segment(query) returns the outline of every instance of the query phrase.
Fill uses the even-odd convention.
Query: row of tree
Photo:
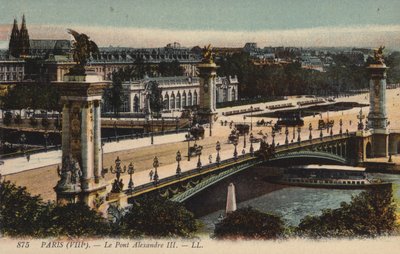
[[[136,201],[129,211],[125,213],[121,213],[121,217],[111,222],[103,217],[98,213],[82,203],[70,204],[63,206],[58,206],[51,202],[44,203],[39,196],[32,196],[27,192],[25,188],[16,186],[8,181],[2,181],[0,185],[0,198],[1,202],[0,211],[0,231],[2,235],[16,237],[30,236],[34,238],[67,236],[72,237],[114,236],[137,237],[189,237],[198,229],[198,223],[194,218],[193,214],[186,210],[183,205],[158,197],[146,198]]]
[[[60,96],[57,90],[57,88],[50,84],[34,83],[30,84],[22,84],[11,86],[6,94],[0,98],[1,102],[1,108],[8,110],[16,110],[29,109],[36,110],[61,111]]]
[[[320,72],[315,70],[303,69],[300,62],[294,62],[280,65],[276,64],[266,65],[255,65],[248,53],[240,52],[221,59],[219,63],[220,67],[217,71],[219,76],[233,75],[237,75],[240,83],[239,93],[242,98],[252,98],[256,96],[280,96],[305,94],[324,95],[334,95],[347,92],[353,90],[368,88],[368,81],[369,79],[366,67],[372,60],[372,58],[367,59],[365,66],[359,66],[357,62],[342,54],[332,55],[334,64],[327,68],[325,72]],[[388,83],[396,83],[400,82],[400,52],[394,52],[385,59],[388,66]]]
[[[16,186],[8,181],[2,181],[0,187],[0,233],[6,236],[57,237],[61,236],[80,237],[107,236],[142,237],[192,237],[199,228],[199,224],[191,213],[181,204],[164,199],[158,195],[145,197],[135,201],[130,209],[125,213],[117,213],[112,222],[104,218],[98,213],[81,203],[58,206],[51,202],[44,203],[39,196],[31,196],[24,188]],[[348,237],[372,237],[397,234],[399,229],[396,223],[396,206],[393,199],[391,187],[371,189],[353,197],[350,203],[343,202],[338,209],[324,209],[321,215],[313,216],[305,216],[297,227],[287,227],[281,216],[261,212],[250,207],[240,209],[227,215],[224,219],[217,224],[213,236],[218,239],[280,239],[294,236],[299,237],[317,238]]]
[[[399,227],[396,222],[396,206],[393,199],[391,186],[386,188],[376,188],[363,192],[358,195],[353,197],[350,203],[343,202],[340,206],[340,208],[323,210],[321,215],[313,216],[307,216],[301,220],[300,224],[296,227],[286,227],[284,221],[281,216],[261,212],[249,207],[240,209],[227,215],[226,218],[216,225],[214,237],[218,239],[273,239],[284,238],[292,236],[312,238],[338,238],[373,237],[391,235],[399,233]]]

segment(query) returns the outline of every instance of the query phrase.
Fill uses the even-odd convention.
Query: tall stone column
[[[387,157],[388,155],[389,131],[387,125],[386,100],[386,72],[387,68],[383,61],[382,51],[379,54],[377,49],[375,52],[375,62],[369,65],[368,68],[370,76],[370,111],[368,115],[368,126],[371,132],[372,136],[372,157]]]
[[[197,67],[199,71],[200,83],[200,99],[198,115],[200,122],[209,122],[210,125],[214,122],[216,113],[216,87],[215,83],[216,75],[216,71],[218,67],[213,60],[213,54],[211,50],[211,46],[209,46],[204,48],[203,53],[203,57],[202,62]]]
[[[102,165],[101,140],[101,133],[100,102],[103,89],[108,86],[108,82],[103,81],[102,77],[90,72],[83,76],[73,76],[65,75],[63,81],[52,83],[59,89],[63,106],[62,160],[62,166],[59,170],[60,179],[55,188],[57,195],[57,202],[61,204],[82,201],[91,207],[98,208],[99,204],[98,200],[100,195],[105,195],[106,185],[100,178]]]
[[[100,100],[96,100],[95,102],[94,100],[94,172],[95,182],[99,184],[102,169],[103,165],[102,164],[102,154],[101,133],[101,117]]]

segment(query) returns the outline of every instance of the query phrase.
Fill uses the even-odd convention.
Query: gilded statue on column
[[[212,47],[210,43],[208,46],[204,46],[202,53],[203,59],[202,57],[202,62],[204,63],[213,64],[214,62],[214,53],[212,51]]]
[[[374,49],[374,59],[375,63],[379,64],[383,64],[384,62],[383,51],[385,48],[385,46],[381,46],[377,49]]]

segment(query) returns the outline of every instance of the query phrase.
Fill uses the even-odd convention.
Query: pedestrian
[[[150,180],[151,182],[153,180],[153,176],[154,174],[153,170],[150,170],[149,174]]]
[[[242,155],[244,156],[246,152],[244,148],[242,151]]]
[[[212,162],[212,155],[210,154],[208,158],[209,160],[210,165]]]
[[[26,158],[29,163],[30,160],[30,154],[27,154]]]

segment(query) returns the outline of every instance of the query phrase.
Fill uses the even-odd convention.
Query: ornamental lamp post
[[[198,156],[197,168],[200,170],[202,166],[201,160],[202,148],[201,146],[197,146],[196,151],[196,153]]]
[[[187,153],[188,161],[190,161],[190,156],[191,158],[190,153],[190,132],[189,130],[188,134],[185,135],[186,138],[188,143],[188,152]],[[190,131],[190,128],[189,129]]]
[[[244,143],[243,141],[244,145],[243,143],[243,148],[246,148],[246,132],[244,132]]]
[[[47,131],[43,134],[43,136],[45,140],[45,150],[47,153],[47,142],[49,135]]]
[[[297,140],[300,145],[301,139],[301,134],[300,136],[301,132],[301,128],[299,125],[297,129],[298,135],[298,136]]]
[[[252,123],[252,118],[253,110],[253,106],[250,106],[250,108],[251,112],[250,110],[251,116],[251,125],[250,130],[252,131],[253,126]]]
[[[126,172],[126,167],[124,166],[123,170],[121,166],[121,161],[119,158],[119,156],[117,156],[117,158],[115,161],[115,171],[111,165],[110,170],[111,173],[116,175],[116,178],[113,183],[111,192],[116,193],[118,193],[122,191],[123,185],[123,181],[121,178],[120,180],[121,174]]]
[[[216,146],[216,150],[217,152],[216,161],[219,166],[221,160],[219,151],[221,150],[221,146],[219,141],[217,141]]]
[[[181,174],[181,167],[180,169],[181,154],[179,150],[178,151],[176,155],[177,166],[176,173],[179,177]]]
[[[25,151],[25,147],[26,137],[24,133],[23,132],[20,136],[20,140],[21,148],[22,151]]]
[[[134,173],[134,167],[132,162],[131,162],[128,167],[128,171],[127,171],[130,176],[130,179],[128,185],[129,192],[132,193],[132,192],[134,188],[134,183],[132,177],[132,176]]]
[[[157,169],[159,166],[159,162],[157,156],[155,156],[153,162],[153,166],[155,170],[155,172],[153,178],[155,184],[157,184],[159,177]]]
[[[235,146],[233,156],[236,161],[237,159],[238,154],[237,151],[238,139],[236,138],[233,142],[234,148]]]
[[[253,140],[254,138],[252,133],[250,133],[250,153],[253,157],[254,153]]]
[[[271,133],[272,139],[272,146],[275,146],[275,131],[276,130],[272,129],[272,135]]]
[[[285,144],[288,145],[289,144],[288,137],[289,133],[288,126],[286,126],[285,131],[286,138],[285,139]]]

